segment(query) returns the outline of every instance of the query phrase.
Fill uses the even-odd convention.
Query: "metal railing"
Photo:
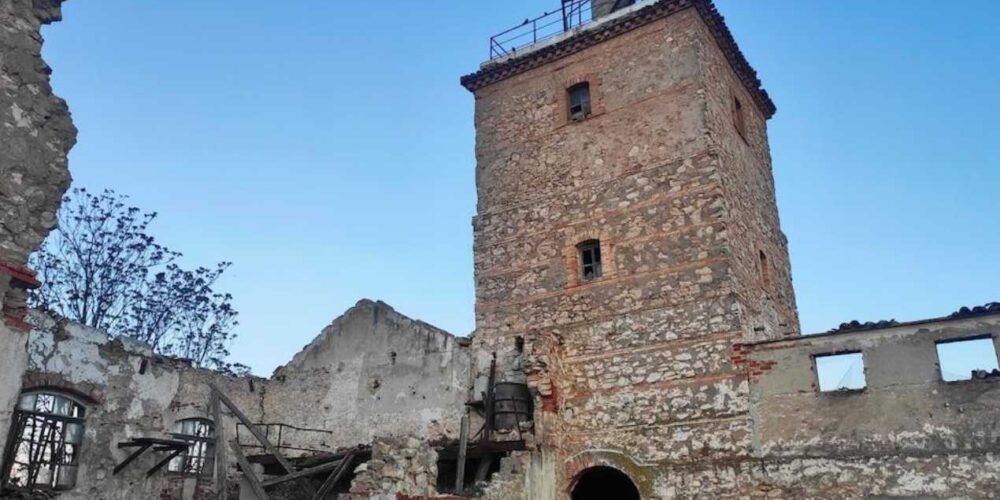
[[[515,54],[519,49],[559,35],[589,22],[592,17],[592,0],[563,0],[561,8],[551,12],[546,12],[535,18],[526,20],[519,25],[495,35],[490,38],[490,60]]]
[[[310,448],[301,445],[303,441],[315,442],[324,440],[333,434],[332,432],[318,429],[307,429],[279,423],[257,423],[256,427],[261,430],[266,438],[274,443],[277,449],[289,451],[315,453],[327,452],[329,449]],[[245,425],[238,423],[236,428],[237,442],[240,446],[252,449],[265,449],[260,444],[253,440],[253,436],[247,437],[247,430]]]

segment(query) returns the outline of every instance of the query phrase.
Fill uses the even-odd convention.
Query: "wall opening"
[[[584,281],[589,281],[597,279],[602,276],[602,267],[600,241],[595,239],[585,241],[577,245],[581,276]]]
[[[570,121],[580,121],[585,119],[591,115],[591,102],[590,87],[588,82],[582,82],[572,86],[567,89],[569,106],[568,111]]]
[[[1000,377],[1000,371],[995,346],[992,337],[981,337],[937,342],[938,363],[942,380],[947,382]]]
[[[86,408],[78,402],[66,395],[48,392],[24,393],[20,398],[13,418],[9,445],[4,458],[5,468],[2,481],[4,488],[33,490],[37,488],[59,490],[71,489],[75,484],[79,461],[79,447],[83,440]]]
[[[633,481],[624,473],[612,467],[600,466],[587,469],[581,472],[572,489],[571,500],[640,500],[640,496],[637,488]]]
[[[178,421],[174,425],[173,438],[189,442],[188,450],[171,460],[168,466],[168,471],[175,473],[199,476],[206,470],[211,471],[214,467],[214,424],[211,420],[200,418],[191,418]]]
[[[861,391],[867,386],[864,372],[864,361],[862,352],[850,352],[846,353],[819,355],[815,356],[815,365],[820,392]]]

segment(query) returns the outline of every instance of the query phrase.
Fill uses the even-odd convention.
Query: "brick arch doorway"
[[[640,495],[637,487],[630,477],[616,468],[605,466],[596,466],[584,470],[579,473],[571,489],[571,500],[640,500]]]

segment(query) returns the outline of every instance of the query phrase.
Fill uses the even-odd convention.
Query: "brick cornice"
[[[551,45],[500,62],[487,64],[477,72],[462,77],[460,81],[463,87],[473,92],[492,84],[576,53],[614,37],[689,8],[695,8],[713,36],[738,77],[747,89],[764,116],[769,119],[776,111],[775,105],[762,85],[754,70],[741,52],[724,20],[711,0],[660,0],[625,16],[606,22],[593,29],[584,31]]]
[[[0,261],[0,274],[10,275],[12,279],[18,282],[21,288],[38,288],[41,284],[36,277],[36,273],[27,267],[11,263]]]

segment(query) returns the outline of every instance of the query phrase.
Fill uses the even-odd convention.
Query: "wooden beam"
[[[224,445],[225,435],[225,429],[224,422],[221,415],[221,404],[217,392],[213,390],[210,397],[210,404],[212,412],[214,424],[214,432],[216,443],[214,447],[215,451],[215,467],[217,500],[228,500],[228,481],[227,474],[228,464],[226,458],[226,450]]]
[[[466,414],[461,418],[460,437],[457,462],[457,469],[455,481],[455,492],[461,495],[464,488],[464,480],[468,439],[469,416]]]
[[[235,459],[241,468],[245,477],[251,486],[257,496],[257,500],[270,500],[262,485],[254,472],[235,439],[229,442]]]
[[[305,469],[286,475],[265,480],[261,483],[266,487],[269,487],[286,482],[318,474],[336,469],[343,461],[343,459],[338,461],[334,461],[310,468]]]
[[[330,475],[313,497],[312,500],[324,500],[336,484],[353,462],[354,458],[354,451],[350,451],[344,458],[337,469]]]
[[[138,448],[121,463],[114,467],[113,471],[113,475],[117,475],[118,473],[149,448],[153,446],[153,443],[147,443],[143,444],[137,444]],[[121,449],[122,447],[120,444],[119,446]]]
[[[218,387],[214,382],[209,382],[210,387],[217,396],[229,409],[249,430],[254,436],[263,446],[267,452],[273,455],[278,462],[287,473],[293,473],[294,469],[291,464],[267,438],[247,417]]]
[[[149,477],[153,475],[172,460],[185,451],[187,449],[174,449],[172,453],[165,458],[159,462],[152,468],[147,472],[146,476]]]

